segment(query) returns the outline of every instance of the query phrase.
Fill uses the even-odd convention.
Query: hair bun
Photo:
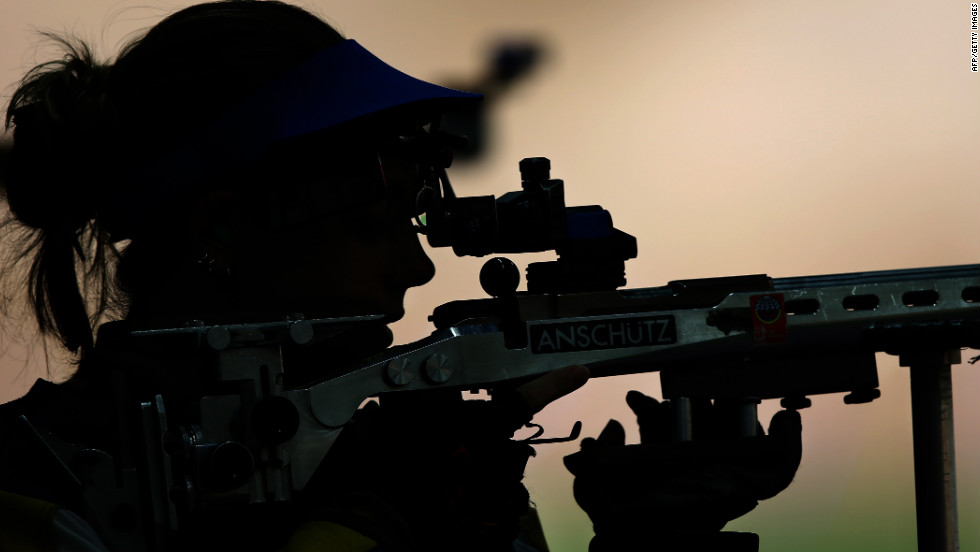
[[[96,215],[100,195],[100,175],[108,173],[108,168],[99,166],[102,148],[109,147],[107,123],[113,119],[108,111],[107,93],[109,67],[94,62],[88,48],[83,44],[74,45],[61,40],[68,52],[63,59],[38,66],[28,74],[12,98],[7,115],[7,126],[13,126],[14,141],[6,177],[7,197],[11,210],[20,221],[32,227],[45,229],[62,228],[79,229]]]

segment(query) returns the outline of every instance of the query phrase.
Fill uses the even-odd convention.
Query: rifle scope
[[[523,190],[507,193],[499,198],[491,196],[456,197],[443,172],[442,176],[443,194],[433,200],[426,214],[425,233],[432,247],[452,247],[457,256],[483,256],[495,253],[514,253],[556,251],[559,257],[557,261],[531,264],[528,268],[528,290],[534,292],[562,292],[613,289],[625,285],[625,261],[637,255],[636,238],[613,227],[611,214],[598,205],[573,207],[565,207],[563,180],[550,178],[550,160],[543,157],[523,159],[519,164]]]

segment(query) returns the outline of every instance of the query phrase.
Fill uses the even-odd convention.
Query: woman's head
[[[112,66],[98,63],[83,43],[60,39],[66,50],[64,59],[40,65],[29,73],[10,101],[6,123],[13,126],[16,143],[7,198],[15,214],[28,225],[44,227],[52,224],[52,206],[72,211],[75,218],[89,218],[124,186],[140,186],[128,176],[179,144],[224,111],[282,73],[317,52],[343,41],[343,37],[327,24],[299,8],[280,3],[243,0],[196,5],[171,15],[124,49]],[[90,206],[79,210],[79,203]]]
[[[328,217],[315,228],[270,230],[272,206],[282,204],[283,189],[311,193],[306,184],[282,181],[310,163],[297,155],[326,153],[371,128],[391,129],[390,139],[406,132],[391,127],[394,116],[369,114],[407,103],[459,95],[396,73],[309,12],[282,3],[239,0],[198,5],[173,14],[126,48],[113,65],[98,65],[84,46],[69,47],[65,59],[40,66],[29,73],[11,101],[6,122],[14,128],[14,146],[5,194],[16,219],[36,230],[32,247],[31,294],[42,330],[55,332],[72,351],[91,347],[90,312],[78,287],[79,267],[105,290],[105,252],[121,239],[130,239],[119,261],[119,282],[132,315],[166,318],[248,316],[246,304],[255,307],[254,315],[272,314],[275,301],[294,303],[314,289],[313,278],[342,285],[367,283],[348,274],[352,262],[363,268],[377,262],[371,255],[412,255],[415,273],[392,288],[423,284],[433,270],[401,215],[369,247],[358,249],[348,235],[354,222],[377,226],[392,215],[397,177],[381,183],[386,192]],[[333,182],[351,169],[325,166],[320,174],[328,198],[348,193]],[[383,97],[367,100],[354,86],[358,80],[385,82]],[[370,163],[377,150],[349,157],[357,163]],[[326,257],[311,258],[310,243],[318,246]],[[322,98],[336,90],[351,90],[326,102]],[[322,120],[321,126],[303,127],[310,120]],[[99,311],[107,303],[101,297],[95,301]],[[282,133],[283,124],[300,130]]]

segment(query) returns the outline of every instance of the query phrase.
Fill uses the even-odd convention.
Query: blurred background
[[[539,53],[527,74],[492,91],[483,154],[449,171],[460,195],[499,194],[519,188],[517,164],[522,157],[549,156],[553,177],[565,179],[568,205],[601,204],[612,212],[617,226],[639,238],[640,257],[627,263],[629,287],[657,286],[676,279],[759,273],[776,277],[970,263],[980,260],[980,101],[980,76],[970,71],[970,3],[959,1],[662,1],[390,0],[296,2],[316,12],[389,63],[420,78],[465,87],[484,87],[493,54],[501,44],[529,45]],[[793,486],[728,527],[760,533],[763,550],[911,551],[916,549],[908,372],[891,357],[878,358],[882,397],[871,404],[844,406],[840,395],[817,397],[804,412],[804,460]],[[94,44],[104,57],[111,57],[128,37],[191,2],[136,0],[4,0],[0,31],[0,92],[5,103],[23,72],[52,56],[36,30],[70,31]],[[961,550],[980,550],[980,368],[963,363],[953,367]],[[529,466],[527,484],[539,508],[552,551],[586,551],[592,525],[575,504],[561,458],[578,448],[573,444],[540,446]],[[538,415],[550,435],[567,434],[575,419],[585,422],[584,435],[596,435],[610,417],[627,422],[629,439],[638,438],[623,398],[630,388],[659,395],[659,379],[655,374],[596,381]],[[71,368],[29,333],[30,323],[15,309],[4,313],[0,343],[0,403],[22,395],[37,377],[60,380]],[[450,250],[432,251],[439,272],[432,284],[409,293],[406,318],[395,327],[398,342],[417,340],[431,330],[425,319],[434,306],[449,300],[482,296],[477,277],[482,260],[455,258]],[[759,415],[767,419],[779,405],[764,403]],[[536,259],[514,256],[520,267]]]

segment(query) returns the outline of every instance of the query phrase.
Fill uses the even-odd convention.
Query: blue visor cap
[[[118,240],[127,238],[147,220],[146,215],[156,210],[165,196],[175,195],[258,159],[279,142],[332,127],[393,108],[426,102],[437,104],[480,99],[482,95],[454,90],[417,79],[399,71],[380,60],[353,40],[347,40],[322,51],[282,75],[206,125],[180,146],[150,161],[123,180],[125,185],[108,201],[113,205],[103,218]]]
[[[268,150],[272,145],[287,139],[322,130],[392,108],[423,102],[480,99],[482,95],[454,90],[417,79],[393,68],[376,57],[353,40],[347,40],[315,55],[254,94],[209,125],[208,141],[237,159],[252,159]]]

